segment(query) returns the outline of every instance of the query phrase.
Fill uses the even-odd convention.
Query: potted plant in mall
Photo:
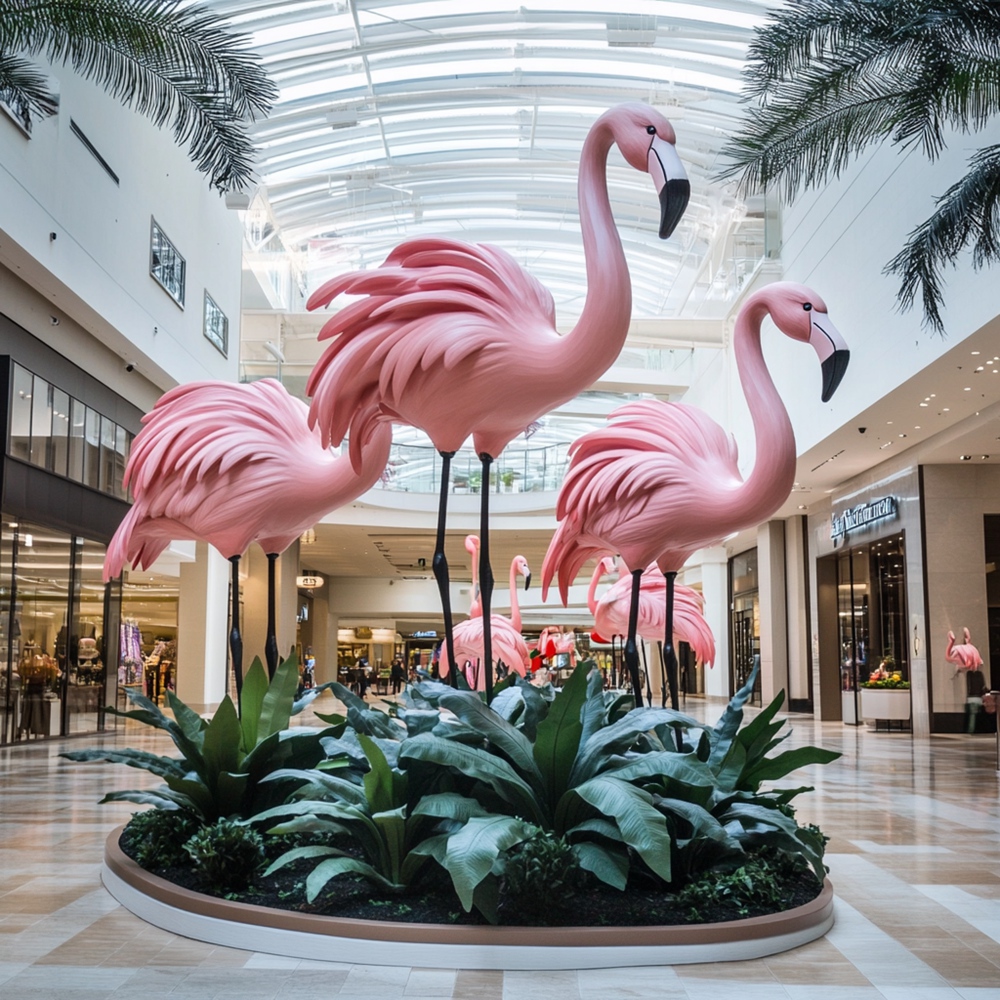
[[[861,715],[863,719],[895,721],[905,721],[910,719],[910,683],[904,679],[891,653],[886,653],[877,669],[870,674],[868,680],[861,683]]]

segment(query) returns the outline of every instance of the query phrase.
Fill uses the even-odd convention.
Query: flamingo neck
[[[512,626],[516,632],[521,633],[522,622],[517,593],[517,576],[516,561],[512,561],[509,576],[510,600],[511,607],[510,620]]]
[[[467,548],[472,557],[472,572],[470,606],[470,618],[482,617],[482,606],[481,599],[479,595],[478,574],[479,554],[479,546],[478,541]]]
[[[597,603],[596,592],[599,582],[605,574],[601,563],[599,562],[592,576],[588,590],[587,601],[589,611],[591,615],[595,615],[597,610]]]
[[[762,300],[743,312],[737,320],[734,336],[735,357],[742,387],[751,415],[755,434],[756,454],[753,470],[740,489],[741,503],[740,515],[747,525],[768,519],[787,498],[794,484],[796,453],[794,436],[790,420],[764,361],[760,340],[761,326],[768,309]]]
[[[578,392],[586,388],[616,360],[628,331],[632,303],[630,277],[620,238],[612,216],[606,177],[607,157],[614,140],[610,127],[600,120],[588,133],[581,155],[578,185],[578,196],[588,289],[583,309],[576,325],[560,342],[561,361],[558,370],[564,373],[567,386],[571,380],[579,383]]]

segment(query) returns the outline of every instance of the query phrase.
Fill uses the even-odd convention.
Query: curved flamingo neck
[[[604,574],[601,562],[598,562],[591,579],[588,591],[587,600],[588,609],[592,615],[596,615],[597,605],[596,591],[599,583]]]
[[[613,219],[607,187],[607,157],[615,138],[607,121],[599,120],[589,132],[581,154],[578,184],[578,198],[588,286],[584,307],[574,328],[560,340],[560,369],[566,377],[580,382],[580,392],[593,382],[596,373],[601,373],[611,366],[620,352],[630,322],[632,301],[630,278],[620,238]]]
[[[482,608],[481,599],[479,595],[478,573],[479,555],[479,541],[477,537],[471,544],[465,547],[472,557],[472,574],[469,618],[474,618],[481,617],[482,613]]]
[[[768,519],[787,498],[794,484],[796,453],[794,436],[790,420],[764,361],[760,338],[762,321],[769,311],[766,301],[761,299],[742,312],[737,320],[734,336],[734,350],[741,383],[752,418],[756,444],[756,453],[753,471],[740,488],[740,516],[748,525]]]
[[[522,622],[517,593],[517,561],[516,559],[511,562],[509,577],[510,599],[511,606],[510,621],[512,626],[516,632],[521,633]]]

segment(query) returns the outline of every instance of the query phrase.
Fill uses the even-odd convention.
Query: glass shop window
[[[104,492],[113,494],[116,456],[116,424],[103,415],[101,419],[100,462],[100,489]]]
[[[59,388],[52,387],[52,408],[51,445],[49,451],[50,463],[46,466],[49,470],[63,476],[67,476],[68,460],[70,410],[70,399],[69,394]]]
[[[185,299],[186,264],[184,259],[166,236],[155,220],[152,220],[151,228],[150,274],[180,307],[183,308]]]
[[[96,489],[100,488],[100,464],[101,420],[100,414],[88,407],[86,411],[85,422],[85,461],[84,484]]]
[[[31,416],[33,389],[33,374],[15,363],[14,367],[11,404],[11,418],[8,448],[8,452],[12,457],[30,462],[31,434]]]
[[[51,443],[51,431],[53,407],[53,386],[35,375],[32,398],[32,427],[30,457],[31,463],[42,468],[49,468],[49,451]]]
[[[86,408],[84,404],[73,397],[70,401],[69,437],[68,478],[80,483],[85,482],[85,436]]]

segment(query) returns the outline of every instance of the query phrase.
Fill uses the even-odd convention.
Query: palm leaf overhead
[[[723,151],[730,161],[722,176],[738,177],[744,190],[777,187],[787,199],[800,189],[818,186],[838,175],[864,150],[886,140],[904,150],[918,149],[931,160],[941,154],[948,129],[969,132],[981,129],[1000,112],[1000,5],[990,0],[947,3],[938,0],[790,0],[758,31],[748,53],[744,99],[751,103],[741,129]],[[974,267],[998,260],[996,193],[1000,184],[1000,156],[988,148],[972,156],[969,176],[953,185],[940,200],[934,214],[911,233],[903,250],[885,268],[902,279],[898,299],[907,308],[920,291],[926,324],[942,332],[942,269],[972,243]]]
[[[230,30],[222,17],[204,7],[184,5],[178,0],[0,0],[0,96],[26,124],[55,110],[56,102],[22,56],[43,56],[51,62],[71,65],[79,74],[101,85],[113,96],[160,126],[170,125],[177,143],[187,145],[192,161],[220,192],[248,186],[252,176],[254,149],[247,132],[248,124],[267,113],[278,93],[246,43],[246,37]]]

